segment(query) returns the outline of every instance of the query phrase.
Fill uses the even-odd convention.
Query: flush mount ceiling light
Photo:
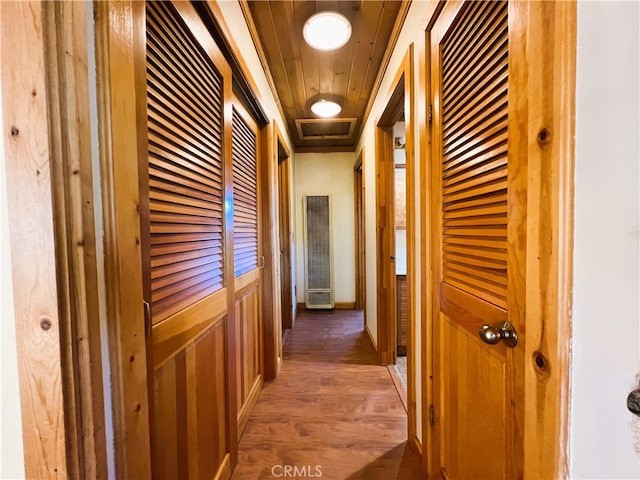
[[[311,106],[312,112],[317,115],[324,118],[328,118],[333,117],[340,113],[341,109],[340,105],[332,101],[324,100],[320,100],[316,102]]]
[[[351,35],[351,25],[348,19],[342,15],[335,12],[326,11],[313,15],[308,19],[303,28],[303,35],[307,43],[314,48],[325,51],[334,50],[346,44]]]

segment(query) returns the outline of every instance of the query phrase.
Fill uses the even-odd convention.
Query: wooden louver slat
[[[233,216],[234,224],[234,276],[238,277],[257,268],[258,251],[257,230],[257,154],[256,135],[234,108],[233,113],[232,136],[233,180],[234,212]]]
[[[149,189],[151,304],[153,323],[159,322],[223,287],[223,199],[222,178],[223,90],[222,77],[184,27],[168,2],[147,2],[147,97]]]
[[[467,2],[460,20],[442,46],[442,190],[443,198],[442,235],[443,281],[466,292],[484,299],[502,308],[507,308],[507,164],[508,48],[507,3],[503,1],[487,2]],[[473,41],[457,41],[469,31],[474,31]]]

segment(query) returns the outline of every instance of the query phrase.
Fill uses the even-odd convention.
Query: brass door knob
[[[513,325],[509,321],[504,321],[497,327],[490,325],[483,325],[479,331],[479,336],[482,340],[484,342],[490,345],[495,345],[502,341],[504,342],[507,347],[514,348],[518,342],[518,335]]]

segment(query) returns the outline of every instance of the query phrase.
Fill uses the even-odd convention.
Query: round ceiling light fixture
[[[333,117],[339,114],[341,110],[341,106],[335,102],[327,100],[322,99],[314,103],[311,107],[312,112],[317,115],[324,118],[328,118]]]
[[[303,28],[303,35],[307,43],[313,48],[324,51],[328,51],[336,49],[346,44],[350,37],[352,30],[351,25],[348,19],[339,13],[328,11],[315,14],[308,19]]]

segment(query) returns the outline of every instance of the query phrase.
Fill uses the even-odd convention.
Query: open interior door
[[[445,479],[504,479],[523,478],[524,350],[524,311],[525,295],[524,272],[526,228],[526,175],[527,153],[519,128],[525,127],[518,117],[518,84],[511,60],[511,50],[519,47],[512,41],[519,34],[510,28],[512,5],[502,1],[447,2],[432,31],[431,48],[433,97],[434,180],[433,205],[436,219],[433,228],[434,251],[440,258],[438,267],[439,297],[434,329],[436,439],[435,469]]]

